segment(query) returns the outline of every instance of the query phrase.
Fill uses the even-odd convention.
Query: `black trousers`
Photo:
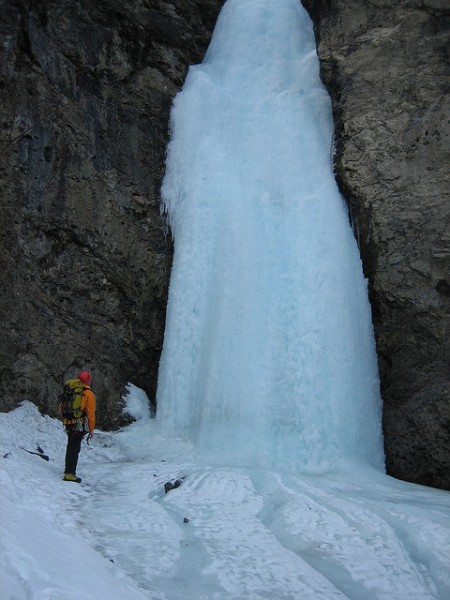
[[[87,433],[84,431],[76,431],[74,427],[66,427],[68,438],[65,461],[65,473],[76,475],[76,471],[80,449],[83,437]]]

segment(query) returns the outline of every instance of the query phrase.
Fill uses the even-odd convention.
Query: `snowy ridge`
[[[355,476],[351,481],[342,476],[302,476],[262,469],[219,468],[166,459],[168,450],[157,436],[156,424],[146,418],[145,395],[130,386],[131,404],[140,420],[118,433],[96,433],[91,446],[83,445],[78,471],[84,482],[80,485],[62,482],[66,438],[60,423],[42,415],[28,402],[9,414],[0,414],[0,508],[2,516],[2,534],[0,540],[0,576],[2,600],[109,600],[113,599],[182,600],[298,600],[363,599],[372,600],[447,600],[450,594],[450,529],[449,525],[450,497],[449,493],[400,482],[378,473]],[[49,456],[49,462],[22,450],[21,445],[32,451],[37,443]],[[181,486],[165,494],[164,482],[176,478],[184,478]]]
[[[182,92],[175,98],[166,173],[162,193],[174,235],[175,253],[170,288],[164,346],[159,373],[157,418],[166,437],[191,440],[200,458],[224,465],[272,467],[315,473],[361,463],[383,468],[379,385],[370,309],[358,249],[331,169],[332,125],[330,101],[320,81],[312,24],[298,0],[228,0],[221,13],[204,63],[191,68]]]

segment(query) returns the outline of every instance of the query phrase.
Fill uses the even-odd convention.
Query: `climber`
[[[77,379],[71,379],[65,382],[64,390],[60,397],[60,402],[58,406],[58,410],[63,418],[63,421],[68,437],[65,461],[65,471],[63,480],[80,483],[81,479],[76,475],[76,471],[81,444],[83,437],[88,433],[88,442],[94,436],[96,402],[96,398],[90,387],[92,379],[91,373],[83,371],[79,374]]]

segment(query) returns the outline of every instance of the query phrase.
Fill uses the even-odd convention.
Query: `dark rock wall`
[[[315,23],[323,79],[332,96],[336,126],[336,176],[348,203],[370,286],[384,400],[384,426],[388,473],[415,482],[450,489],[450,108],[450,4],[448,0],[304,0]]]
[[[92,369],[99,406],[99,426],[114,427],[120,419],[119,404],[124,385],[128,380],[145,389],[153,399],[164,325],[166,299],[171,259],[171,243],[160,214],[159,191],[163,172],[171,100],[183,82],[188,65],[201,61],[223,0],[0,0],[0,176],[1,180],[0,267],[2,282],[0,297],[0,372],[2,409],[10,409],[25,397],[35,402],[45,411],[54,414],[55,401],[63,378],[77,373],[80,368]]]
[[[183,82],[188,65],[201,61],[223,0],[0,0],[0,179],[1,183],[0,260],[0,355],[1,409],[8,409],[27,397],[52,415],[61,380],[81,368],[93,369],[99,402],[99,426],[112,428],[120,422],[120,397],[127,380],[143,387],[153,400],[162,339],[172,248],[160,214],[159,200],[171,101]],[[450,488],[450,370],[449,87],[450,8],[447,0],[303,0],[315,23],[323,79],[332,97],[336,126],[336,176],[348,204],[370,286],[385,405],[384,420],[388,471],[394,476],[440,487]]]

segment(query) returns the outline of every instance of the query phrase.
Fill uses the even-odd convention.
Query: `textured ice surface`
[[[159,376],[157,418],[166,437],[190,440],[201,458],[215,463],[282,467],[289,470],[319,472],[357,463],[383,467],[378,376],[367,288],[358,251],[345,208],[331,171],[332,125],[330,101],[320,81],[312,24],[298,0],[228,0],[222,11],[203,65],[191,67],[184,87],[174,104],[163,197],[174,235],[175,247],[165,338]]]

